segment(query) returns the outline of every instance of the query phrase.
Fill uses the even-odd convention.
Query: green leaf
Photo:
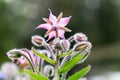
[[[33,48],[32,49],[32,50],[36,55],[41,57],[42,58],[47,62],[54,65],[55,63],[55,61],[49,58],[45,55],[39,52]]]
[[[83,59],[84,55],[82,54],[79,55],[74,57],[65,63],[59,70],[60,73],[63,73],[68,71],[73,67],[80,61]],[[79,54],[79,53],[80,52],[76,53]]]
[[[88,73],[91,68],[90,64],[89,66],[88,66],[81,70],[77,72],[68,78],[67,80],[78,80]]]
[[[73,50],[71,50],[67,52],[59,55],[60,58],[67,56],[73,53]]]
[[[50,80],[48,78],[40,74],[37,74],[33,72],[30,70],[24,70],[24,72],[28,74],[29,75],[31,75],[29,76],[35,80]]]
[[[82,63],[87,59],[90,54],[91,53],[85,53],[84,57],[80,62],[79,60],[78,64]]]
[[[83,53],[80,51],[78,51],[73,57],[79,56],[79,55]]]

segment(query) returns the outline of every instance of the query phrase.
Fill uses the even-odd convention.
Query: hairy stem
[[[59,66],[59,58],[58,54],[59,54],[58,50],[56,50],[56,58],[55,71],[55,80],[59,80],[59,74],[58,70]]]
[[[66,76],[67,76],[67,72],[65,73],[63,73],[61,79],[61,80],[65,80]]]

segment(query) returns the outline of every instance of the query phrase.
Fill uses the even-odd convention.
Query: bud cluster
[[[71,17],[62,18],[62,12],[58,17],[58,18],[52,14],[51,9],[49,19],[45,18],[43,20],[47,23],[39,25],[37,28],[43,28],[48,30],[45,36],[49,36],[48,39],[49,40],[46,40],[42,37],[40,35],[36,35],[32,36],[31,41],[34,46],[38,48],[33,48],[32,46],[31,50],[25,48],[19,49],[14,49],[10,50],[7,54],[10,59],[19,66],[20,69],[23,69],[32,70],[33,73],[34,74],[38,75],[38,74],[48,79],[44,79],[46,80],[66,80],[66,76],[69,70],[77,64],[78,64],[84,61],[90,53],[92,46],[92,45],[88,40],[88,39],[85,34],[81,33],[77,33],[69,38],[67,39],[65,39],[64,34],[65,31],[71,31],[71,30],[65,27],[68,23]],[[36,77],[32,76],[30,76],[34,78],[33,79],[37,80]],[[32,73],[28,72],[29,75],[33,74]],[[54,37],[54,39],[52,40],[50,39]],[[67,80],[73,80],[71,78]],[[72,43],[74,40],[75,44]],[[89,65],[88,68],[90,68]],[[79,79],[82,80],[82,78]],[[70,67],[69,65],[70,63]],[[61,27],[62,26],[64,27]]]

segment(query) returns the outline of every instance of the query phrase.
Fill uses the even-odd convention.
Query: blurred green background
[[[87,64],[91,64],[92,65],[92,69],[90,73],[90,74],[94,74],[99,73],[106,71],[116,71],[120,70],[120,0],[0,0],[0,65],[4,62],[8,61],[6,54],[7,51],[14,48],[19,48],[26,47],[30,49],[32,45],[31,42],[31,36],[35,34],[37,34],[44,35],[45,31],[41,30],[35,30],[35,29],[39,24],[43,23],[42,18],[44,17],[48,17],[49,13],[48,9],[50,8],[53,12],[56,16],[57,15],[62,11],[64,12],[64,16],[68,16],[72,15],[71,21],[67,27],[73,30],[72,31],[71,33],[66,33],[67,36],[73,35],[77,32],[82,32],[86,34],[91,42],[92,42],[93,46],[92,52],[90,56],[85,63]]]

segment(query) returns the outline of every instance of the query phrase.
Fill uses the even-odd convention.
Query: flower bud
[[[74,36],[72,36],[69,38],[68,39],[69,42],[73,42],[74,40]]]
[[[58,39],[56,39],[52,41],[52,48],[55,49],[62,50],[62,48]]]
[[[89,42],[82,42],[80,43],[75,45],[73,49],[75,51],[88,51],[89,52],[92,47],[92,44]]]
[[[74,35],[74,39],[76,42],[87,41],[87,38],[85,34],[81,33],[77,33]]]
[[[68,51],[70,47],[70,42],[67,41],[69,40],[61,40],[61,43],[60,41],[61,46],[64,51]]]
[[[38,35],[34,35],[33,37],[32,35],[32,42],[34,45],[40,47],[38,46],[42,46],[40,45],[45,41],[44,38]]]
[[[28,54],[24,51],[22,49],[12,49],[12,50],[10,50],[9,52],[7,52],[8,57],[12,60],[13,63],[17,64],[20,68],[23,68],[29,65],[28,61],[27,60],[24,56],[28,57],[29,58]],[[23,55],[25,55],[23,56]]]
[[[48,77],[52,77],[54,74],[54,70],[53,66],[49,65],[46,65],[44,69],[44,75],[46,75]]]
[[[15,58],[19,58],[23,55],[20,55],[25,53],[20,49],[13,49],[9,51],[8,50],[7,54],[10,59]]]

